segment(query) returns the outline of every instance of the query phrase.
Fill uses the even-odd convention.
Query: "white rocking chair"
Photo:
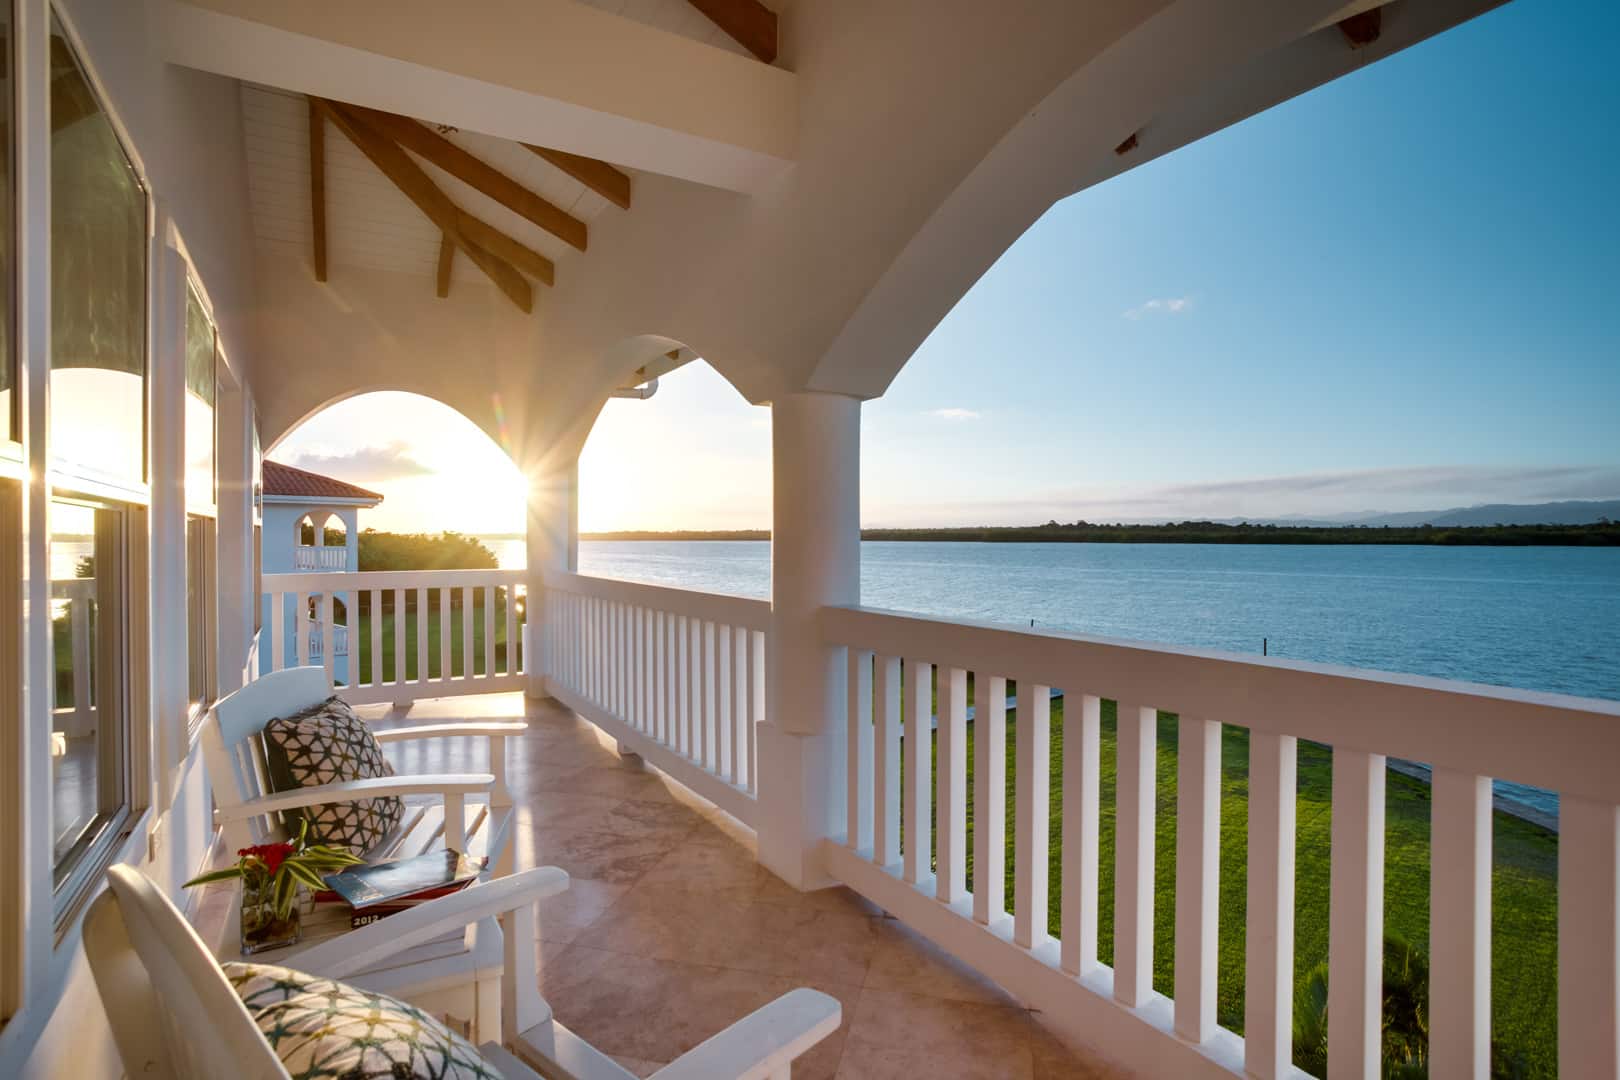
[[[114,866],[107,871],[109,888],[96,899],[85,918],[83,942],[127,1075],[197,1080],[286,1080],[289,1076],[202,940],[152,881],[130,866]],[[788,1080],[792,1061],[840,1026],[841,1008],[832,997],[803,987],[784,995],[698,1046],[654,1074],[655,1080]],[[556,867],[527,870],[423,905],[345,935],[304,971],[338,980],[395,952],[490,916],[506,918],[567,887],[568,876]],[[502,994],[516,1005],[505,1010],[501,1043],[486,1042],[479,1051],[508,1080],[630,1080],[634,1076],[554,1020],[535,986],[516,983],[510,963],[504,972]]]
[[[334,693],[323,667],[286,668],[266,675],[221,699],[206,715],[200,737],[217,808],[216,817],[230,849],[283,838],[279,815],[290,809],[386,796],[438,796],[438,805],[409,807],[400,827],[371,855],[377,860],[405,857],[431,850],[442,838],[447,847],[490,856],[493,866],[507,856],[512,804],[505,783],[506,738],[522,734],[528,726],[522,721],[449,722],[396,728],[373,732],[382,745],[412,740],[461,736],[488,737],[490,773],[402,775],[329,784],[276,793],[270,792],[262,732],[272,718],[293,714],[323,702]],[[465,821],[468,795],[484,795],[470,828]],[[510,868],[496,865],[497,874]]]

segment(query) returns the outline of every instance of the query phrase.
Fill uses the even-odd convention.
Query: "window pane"
[[[12,388],[15,382],[13,337],[14,315],[14,290],[12,286],[12,267],[14,263],[15,233],[13,219],[12,147],[9,138],[0,138],[0,442],[16,438],[13,416],[15,406]],[[11,30],[12,4],[0,5],[0,56],[6,59],[0,66],[0,117],[13,117],[11,66]],[[9,131],[12,126],[8,121],[4,126]]]
[[[186,323],[186,377],[185,420],[186,490],[188,503],[210,505],[214,503],[214,438],[215,366],[215,330],[194,291],[188,287]]]
[[[51,44],[51,245],[51,455],[118,478],[138,482],[143,478],[146,266],[146,204],[144,192],[112,126],[83,75],[58,23],[53,20]]]
[[[52,776],[51,834],[53,841],[54,885],[60,886],[108,822],[126,804],[124,680],[123,591],[124,551],[123,516],[115,509],[57,501],[50,507],[54,684],[51,760]]]

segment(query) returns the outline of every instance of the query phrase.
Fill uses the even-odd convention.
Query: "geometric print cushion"
[[[222,965],[227,978],[290,1075],[297,1080],[502,1080],[471,1044],[427,1013],[395,999],[277,966],[232,962]]]
[[[292,716],[272,719],[263,730],[271,787],[277,792],[344,781],[395,775],[370,730],[347,703],[335,697]],[[327,804],[289,812],[287,824],[293,834],[300,816],[307,821],[309,842],[343,846],[363,856],[390,834],[403,817],[403,804],[396,795],[341,803]]]

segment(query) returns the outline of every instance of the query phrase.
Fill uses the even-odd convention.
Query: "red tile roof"
[[[266,460],[262,462],[263,494],[268,496],[297,497],[316,499],[373,500],[380,503],[384,498],[381,494],[323,475]]]

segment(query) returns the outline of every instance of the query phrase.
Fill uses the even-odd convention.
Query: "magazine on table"
[[[374,910],[385,904],[397,909],[457,891],[471,884],[488,865],[488,858],[445,850],[405,859],[351,868],[324,878],[331,895],[317,894],[315,900],[329,899],[347,901],[357,916],[363,912],[378,913]]]

